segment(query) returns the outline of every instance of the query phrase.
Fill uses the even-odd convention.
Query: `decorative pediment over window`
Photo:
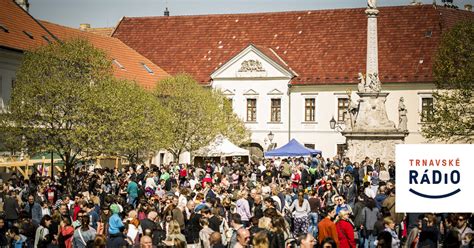
[[[252,89],[248,90],[248,91],[243,94],[245,95],[259,95],[257,92]]]
[[[236,95],[235,94],[235,93],[228,89],[227,89],[223,91],[222,90],[222,94],[228,96]]]
[[[283,95],[283,92],[282,92],[277,89],[275,89],[271,90],[271,91],[266,94],[268,95]]]

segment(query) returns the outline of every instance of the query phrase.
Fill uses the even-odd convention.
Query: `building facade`
[[[363,9],[340,9],[335,10],[300,11],[292,12],[223,15],[144,17],[129,18],[124,16],[112,35],[119,39],[172,74],[183,72],[191,74],[202,84],[223,92],[233,104],[233,108],[252,132],[251,146],[264,151],[272,147],[284,145],[293,137],[308,147],[322,150],[325,157],[344,153],[346,140],[340,131],[344,129],[344,116],[349,104],[349,97],[356,102],[357,94],[358,73],[366,70],[367,18]],[[429,121],[433,106],[432,94],[435,89],[432,67],[436,52],[443,33],[460,21],[474,18],[473,11],[451,9],[434,5],[379,7],[378,28],[379,76],[382,83],[382,91],[389,93],[386,102],[388,118],[398,125],[399,121],[398,102],[403,97],[408,110],[408,118],[406,143],[427,143],[421,134],[422,122]],[[330,121],[334,118],[337,123],[335,130],[330,128]],[[268,140],[270,131],[274,136],[273,141]]]

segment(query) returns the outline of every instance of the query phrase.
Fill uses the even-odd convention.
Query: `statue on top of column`
[[[368,3],[368,8],[371,9],[375,9],[377,8],[376,4],[377,6],[377,0],[368,0],[367,5]]]

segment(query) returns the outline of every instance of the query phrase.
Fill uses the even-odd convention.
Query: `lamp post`
[[[268,150],[272,150],[273,146],[273,142],[272,142],[274,137],[274,133],[273,135],[272,131],[269,132],[267,136],[270,143],[269,148]]]
[[[334,120],[334,115],[330,121],[329,120],[330,127],[333,131],[334,130],[338,132],[340,132],[344,129],[338,124],[337,123],[335,119]]]

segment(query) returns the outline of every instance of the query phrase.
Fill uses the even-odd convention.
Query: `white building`
[[[136,50],[171,74],[186,72],[195,77],[200,83],[221,90],[233,103],[233,108],[252,132],[252,146],[264,151],[270,144],[267,136],[271,131],[274,135],[273,142],[279,147],[294,138],[309,147],[322,150],[325,157],[344,152],[345,139],[339,131],[344,127],[343,116],[348,104],[348,94],[357,101],[358,72],[365,72],[366,61],[367,18],[363,9],[346,9],[247,14],[186,16],[142,17],[123,17],[112,35]],[[386,102],[388,118],[398,125],[398,104],[400,97],[404,97],[408,112],[408,134],[405,143],[421,143],[428,142],[420,135],[421,124],[429,119],[433,101],[431,94],[435,88],[432,67],[437,46],[443,33],[459,20],[474,19],[473,11],[451,9],[432,5],[379,7],[378,25],[379,73],[383,91],[390,93]],[[331,129],[329,122],[333,117],[338,123],[336,130]]]

